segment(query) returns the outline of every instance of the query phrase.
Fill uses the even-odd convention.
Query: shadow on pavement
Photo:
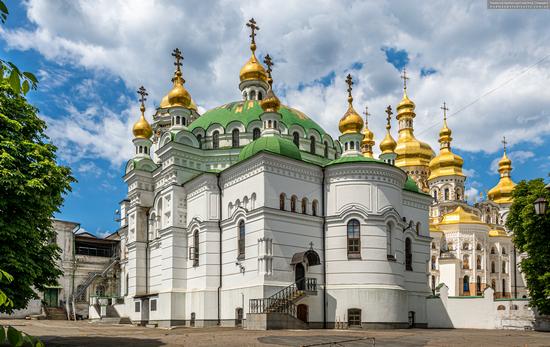
[[[165,346],[165,343],[158,339],[144,338],[142,339],[126,337],[120,337],[112,336],[114,337],[98,336],[67,336],[63,337],[57,336],[39,336],[40,340],[48,347],[63,346],[80,346],[85,347],[89,346],[100,347],[142,347],[140,346],[148,347]]]

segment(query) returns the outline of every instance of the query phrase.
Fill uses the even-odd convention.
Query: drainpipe
[[[219,242],[220,246],[219,253],[219,285],[217,291],[217,317],[218,323],[217,321],[218,326],[221,326],[221,296],[222,280],[223,282],[222,275],[222,231],[221,227],[222,215],[222,190],[220,184],[220,173],[216,174],[217,185],[219,192],[219,202],[218,206],[219,210],[218,222],[219,236]],[[243,308],[244,310],[244,305]]]
[[[513,249],[513,274],[514,292],[514,298],[517,298],[517,261],[516,248],[514,244]]]
[[[149,214],[150,210],[148,209],[146,212],[146,253],[145,262],[146,260],[145,269],[145,294],[149,294]]]
[[[321,202],[322,206],[322,243],[323,265],[323,284],[324,282],[323,289],[323,329],[327,329],[327,307],[326,309],[327,301],[327,292],[326,288],[327,284],[326,267],[326,218],[325,195],[325,167],[323,167],[322,170]]]
[[[81,226],[80,224],[77,224],[77,227],[73,230],[72,235],[72,260],[73,264],[72,275],[72,285],[71,287],[72,293],[71,297],[73,313],[73,318],[75,322],[76,320],[76,315],[75,300],[74,296],[75,292],[75,276],[77,264],[76,260],[75,251],[75,236]],[[68,318],[70,321],[70,314],[71,313],[67,312]]]

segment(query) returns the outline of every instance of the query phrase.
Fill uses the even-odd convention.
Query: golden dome
[[[254,46],[254,50],[252,50],[252,54],[250,58],[241,69],[239,76],[241,82],[245,81],[254,80],[261,80],[267,82],[268,79],[266,71],[262,64],[258,61],[254,53],[255,49],[255,44]]]
[[[365,115],[364,128],[362,132],[363,136],[361,143],[362,154],[366,157],[372,158],[373,156],[373,146],[375,145],[374,136],[373,132],[369,129],[368,124],[368,116],[370,115],[368,111],[368,106],[365,111]]]
[[[279,100],[270,87],[264,99],[260,101],[260,105],[264,111],[265,112],[278,112],[279,109],[281,104],[280,100]]]
[[[429,180],[444,176],[463,176],[462,167],[464,162],[462,158],[452,152],[450,146],[452,139],[451,135],[452,131],[448,128],[445,114],[444,119],[444,124],[439,134],[440,152],[436,157],[431,160],[429,164],[430,170],[430,175],[427,180]]]
[[[505,230],[501,229],[494,229],[490,230],[489,233],[488,233],[490,237],[506,237],[508,236]]]
[[[164,96],[161,100],[160,104],[160,108],[166,108],[170,107],[170,104],[168,100],[168,94]]]
[[[182,107],[189,108],[191,101],[191,97],[187,90],[185,89],[183,85],[185,82],[182,76],[181,71],[178,66],[173,80],[174,82],[172,90],[168,94],[168,102],[171,107]]]
[[[141,138],[148,139],[152,136],[153,132],[151,125],[146,120],[144,115],[145,109],[144,105],[142,104],[140,108],[141,114],[141,115],[138,121],[134,124],[133,129],[133,133],[135,138]]]
[[[433,232],[441,232],[443,231],[439,228],[438,224],[436,224],[430,223],[429,225],[429,229],[430,233]]]
[[[382,152],[381,154],[393,154],[397,145],[397,143],[390,133],[391,127],[391,115],[392,113],[391,106],[387,106],[386,111],[387,115],[386,134],[384,138],[381,142],[380,144],[380,148]]]
[[[462,206],[458,206],[453,212],[448,213],[443,216],[441,222],[439,223],[440,225],[459,224],[487,224],[482,222],[478,216],[472,213],[465,211]]]
[[[402,100],[397,107],[397,119],[401,125],[400,124],[399,134],[395,151],[397,156],[395,165],[399,167],[418,166],[424,166],[428,167],[431,159],[434,157],[434,152],[429,145],[415,138],[413,131],[412,123],[415,116],[415,105],[408,97],[405,90]]]
[[[505,149],[503,156],[499,162],[499,167],[500,179],[497,185],[491,189],[488,193],[488,198],[498,204],[508,204],[513,202],[512,193],[514,188],[516,184],[512,180],[510,176],[512,169],[512,165],[511,160],[507,156]]]
[[[364,126],[364,122],[362,118],[355,110],[353,106],[353,98],[351,93],[352,89],[352,78],[350,74],[348,74],[346,81],[348,85],[348,108],[346,112],[339,122],[339,131],[343,134],[360,134]]]

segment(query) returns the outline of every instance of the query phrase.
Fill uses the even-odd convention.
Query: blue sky
[[[416,103],[415,134],[438,150],[437,137],[442,118],[439,107],[445,100],[450,108],[449,125],[453,131],[455,152],[464,158],[470,196],[490,189],[498,180],[495,164],[502,154],[500,140],[504,134],[509,140],[509,153],[513,160],[515,181],[546,176],[550,169],[549,131],[550,90],[546,86],[550,78],[549,33],[538,30],[550,19],[548,11],[489,11],[478,1],[450,4],[444,1],[418,6],[403,2],[307,2],[281,7],[281,22],[269,16],[270,2],[243,1],[238,8],[224,1],[184,3],[139,1],[133,3],[100,1],[92,5],[80,1],[54,2],[31,0],[22,3],[9,1],[10,17],[0,32],[1,56],[38,75],[41,81],[38,91],[31,92],[28,97],[39,109],[49,126],[48,133],[59,148],[59,162],[70,166],[78,180],[57,217],[81,223],[87,231],[101,235],[117,230],[114,212],[125,195],[126,187],[122,180],[123,168],[132,151],[130,127],[138,118],[137,87],[143,84],[149,91],[148,110],[152,109],[169,89],[172,66],[170,50],[180,46],[185,57],[183,69],[188,88],[202,111],[238,98],[238,71],[249,55],[245,21],[252,16],[259,22],[258,53],[262,56],[269,52],[275,59],[275,86],[283,101],[302,110],[336,137],[338,120],[345,111],[345,74],[352,73],[356,80],[354,95],[357,110],[367,105],[373,116],[368,121],[378,143],[384,133],[384,111],[386,104],[397,105],[401,96],[400,68],[406,66],[410,74],[409,95]],[[441,14],[453,12],[454,20],[443,20]]]

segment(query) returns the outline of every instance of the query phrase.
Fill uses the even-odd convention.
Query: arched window
[[[412,266],[412,248],[411,239],[407,237],[405,241],[405,260],[406,270],[409,271],[413,271]]]
[[[478,255],[476,259],[476,268],[477,270],[481,270],[481,256]]]
[[[260,138],[261,132],[259,128],[254,128],[253,131],[253,140],[255,140],[259,138]]]
[[[492,247],[490,253],[491,254],[496,254],[495,249],[496,248]]]
[[[496,271],[495,262],[491,262],[491,273],[495,273]]]
[[[310,139],[310,152],[311,154],[315,154],[315,152],[316,140],[314,136],[311,136]]]
[[[481,251],[481,245],[479,242],[476,247],[476,250]]]
[[[444,199],[445,201],[449,200],[449,190],[450,189],[446,188],[444,190]]]
[[[296,212],[297,197],[294,194],[291,198],[291,212]]]
[[[258,92],[258,100],[262,100],[263,98],[262,92],[260,92],[262,91]]]
[[[350,150],[354,150],[355,148],[355,144],[352,140],[352,142],[350,142]]]
[[[432,193],[432,195],[435,203],[436,202],[438,201],[438,194],[437,190],[434,189]]]
[[[389,223],[386,225],[386,229],[387,235],[386,234],[387,240],[387,255],[393,257],[392,240],[393,237],[392,232],[392,225],[393,224]]]
[[[268,128],[270,128],[271,130],[272,126],[272,120],[268,120]]]
[[[455,191],[455,200],[461,200],[461,194],[460,189],[457,188]]]
[[[432,270],[436,270],[436,258],[437,257],[433,256],[431,258],[431,268]]]
[[[362,326],[361,321],[361,309],[357,309],[353,308],[352,309],[348,309],[348,327],[360,327]]]
[[[232,147],[234,147],[235,148],[240,146],[239,131],[238,129],[234,129],[232,132]]]
[[[463,279],[463,292],[465,295],[469,295],[469,278],[466,274]]]
[[[307,212],[307,199],[305,198],[303,198],[301,202],[301,208],[302,214],[306,214]]]
[[[327,141],[325,141],[324,144],[324,157],[327,158],[328,158],[329,154],[328,155],[329,151],[329,146]]]
[[[286,201],[286,195],[283,193],[281,193],[280,196],[280,201],[279,199],[280,206],[280,210],[284,210],[286,209],[285,205]]]
[[[126,274],[125,285],[125,296],[129,295],[128,294],[129,288],[129,274]]]
[[[293,141],[295,145],[299,148],[300,136],[298,132],[294,132],[293,135]]]
[[[202,149],[202,135],[200,134],[199,133],[196,137],[199,145],[199,149]]]
[[[469,269],[469,257],[468,255],[464,255],[463,258],[463,269]]]
[[[504,273],[506,273],[506,262],[503,261],[502,264],[501,272]]]
[[[503,246],[502,251],[502,255],[506,255],[506,250]]]
[[[256,93],[253,89],[251,92],[250,90],[249,97],[250,95],[250,100],[255,100],[256,94]]]
[[[238,225],[238,259],[243,259],[245,256],[245,224],[244,220],[241,220]]]
[[[480,276],[477,276],[476,279],[476,295],[481,295],[481,280]]]
[[[416,234],[418,235],[420,234],[421,224],[422,223],[418,222],[416,224]]]
[[[463,242],[463,250],[469,250],[469,243],[465,242],[464,244]]]
[[[313,200],[312,205],[312,214],[313,216],[317,216],[318,205],[318,201],[317,200]]]
[[[360,222],[356,219],[351,219],[347,224],[347,250],[348,256],[360,256]]]
[[[193,236],[193,246],[191,250],[191,252],[193,263],[193,267],[195,267],[199,266],[199,235],[198,230],[195,230]]]
[[[214,149],[218,149],[219,147],[219,130],[218,132],[217,130],[212,133],[212,148]]]
[[[502,297],[506,297],[507,296],[506,293],[506,279],[503,278],[502,281]]]
[[[277,129],[277,122],[275,119],[273,122],[273,128],[276,129]]]
[[[348,144],[346,141],[345,146],[345,151],[349,150],[348,149]]]

